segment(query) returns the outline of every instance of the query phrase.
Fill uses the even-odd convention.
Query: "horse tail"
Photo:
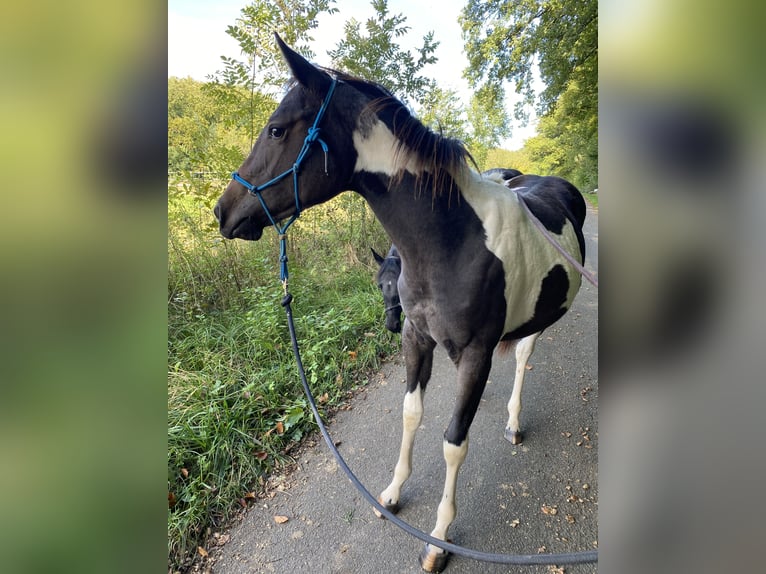
[[[497,347],[498,353],[501,355],[505,355],[515,348],[517,340],[501,340]]]

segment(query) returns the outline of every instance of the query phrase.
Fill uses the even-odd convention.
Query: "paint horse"
[[[386,256],[384,257],[378,254],[375,250],[371,248],[372,253],[375,260],[379,264],[379,269],[376,277],[378,286],[383,296],[385,308],[385,325],[388,330],[394,333],[399,333],[401,330],[401,322],[402,306],[400,300],[398,286],[397,284],[401,273],[401,260],[396,246],[392,244]]]
[[[384,302],[385,326],[391,332],[398,333],[401,329],[401,316],[402,310],[398,288],[398,283],[401,271],[401,259],[395,245],[392,245],[384,258],[371,248],[372,254],[379,266],[377,277],[378,286],[382,293]],[[512,393],[507,406],[509,416],[505,431],[505,438],[515,445],[520,444],[523,440],[520,424],[521,397],[526,367],[540,333],[535,333],[520,340],[516,345],[516,368]],[[516,177],[522,175],[520,171],[514,169],[498,168],[493,169],[482,172],[482,176],[507,186],[512,186],[511,180]]]
[[[396,246],[392,244],[385,258],[371,248],[372,256],[378,264],[379,268],[376,278],[378,286],[383,296],[384,302],[385,325],[388,330],[398,334],[401,330],[401,319],[402,309],[397,285],[401,271],[401,259]],[[506,168],[494,168],[481,173],[482,175],[505,185],[509,180],[522,174],[518,170]],[[519,444],[521,436],[516,426],[515,430],[513,444]]]
[[[223,237],[258,241],[267,225],[273,225],[281,235],[302,210],[327,201],[345,190],[353,190],[366,200],[401,255],[400,300],[406,316],[402,331],[402,346],[406,367],[407,390],[403,401],[403,430],[399,456],[392,481],[378,497],[383,506],[396,510],[402,486],[411,474],[413,440],[423,414],[423,396],[431,375],[434,347],[440,344],[457,368],[456,403],[442,443],[447,472],[432,537],[444,540],[456,515],[455,492],[459,470],[466,457],[470,429],[490,372],[493,350],[499,345],[507,347],[548,327],[564,315],[578,291],[582,277],[536,228],[519,205],[522,199],[561,245],[580,262],[584,260],[583,224],[586,206],[577,188],[560,178],[525,175],[512,179],[516,193],[474,171],[469,164],[470,156],[462,143],[429,130],[409,112],[408,108],[380,85],[311,64],[277,38],[277,43],[295,79],[214,208]],[[425,571],[439,571],[446,565],[447,552],[427,543],[419,559]]]

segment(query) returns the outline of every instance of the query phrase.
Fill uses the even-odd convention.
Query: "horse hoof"
[[[450,555],[449,553],[426,543],[419,557],[420,564],[422,569],[427,572],[442,572],[445,568]]]
[[[400,509],[400,505],[398,503],[392,504],[387,504],[378,496],[378,501],[385,509],[394,514],[398,513]],[[386,518],[377,508],[373,508],[374,513],[377,517],[385,520]]]
[[[504,435],[509,442],[514,445],[520,445],[523,441],[523,435],[521,431],[512,431],[506,428]]]

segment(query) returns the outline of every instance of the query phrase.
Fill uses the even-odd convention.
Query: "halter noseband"
[[[319,125],[332,97],[338,80],[334,78],[312,125],[308,130],[301,149],[292,167],[263,184],[259,186],[254,185],[243,178],[236,172],[232,173],[232,178],[247,189],[249,193],[258,199],[264,211],[280,238],[280,251],[281,271],[280,275],[282,282],[286,284],[287,277],[286,232],[292,223],[301,215],[301,205],[299,191],[298,176],[301,164],[315,141],[319,143],[325,155],[325,173],[328,174],[328,146],[319,136],[320,130]],[[261,194],[263,190],[279,182],[292,173],[293,177],[294,194],[296,211],[281,228],[273,216]]]

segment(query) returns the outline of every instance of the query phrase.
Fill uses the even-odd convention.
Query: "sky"
[[[239,45],[226,33],[227,26],[234,24],[242,8],[248,4],[248,0],[168,0],[168,76],[188,77],[203,81],[222,68],[220,56],[240,57]],[[461,73],[468,63],[463,53],[462,31],[457,19],[466,0],[434,0],[428,1],[388,0],[389,14],[402,14],[411,28],[407,35],[399,39],[401,48],[413,50],[422,43],[423,35],[434,30],[435,39],[441,43],[436,51],[438,62],[423,69],[422,73],[437,80],[441,88],[455,90],[467,106],[470,96],[470,88]],[[363,22],[374,14],[370,0],[336,0],[337,14],[320,14],[318,28],[312,31],[315,41],[312,46],[318,64],[331,65],[327,53],[343,35],[343,25],[350,17]],[[512,137],[505,141],[502,147],[513,150],[522,147],[525,139],[534,135],[534,125],[524,127],[514,123]],[[512,111],[513,93],[507,103],[508,111]],[[507,91],[514,91],[509,84]]]

